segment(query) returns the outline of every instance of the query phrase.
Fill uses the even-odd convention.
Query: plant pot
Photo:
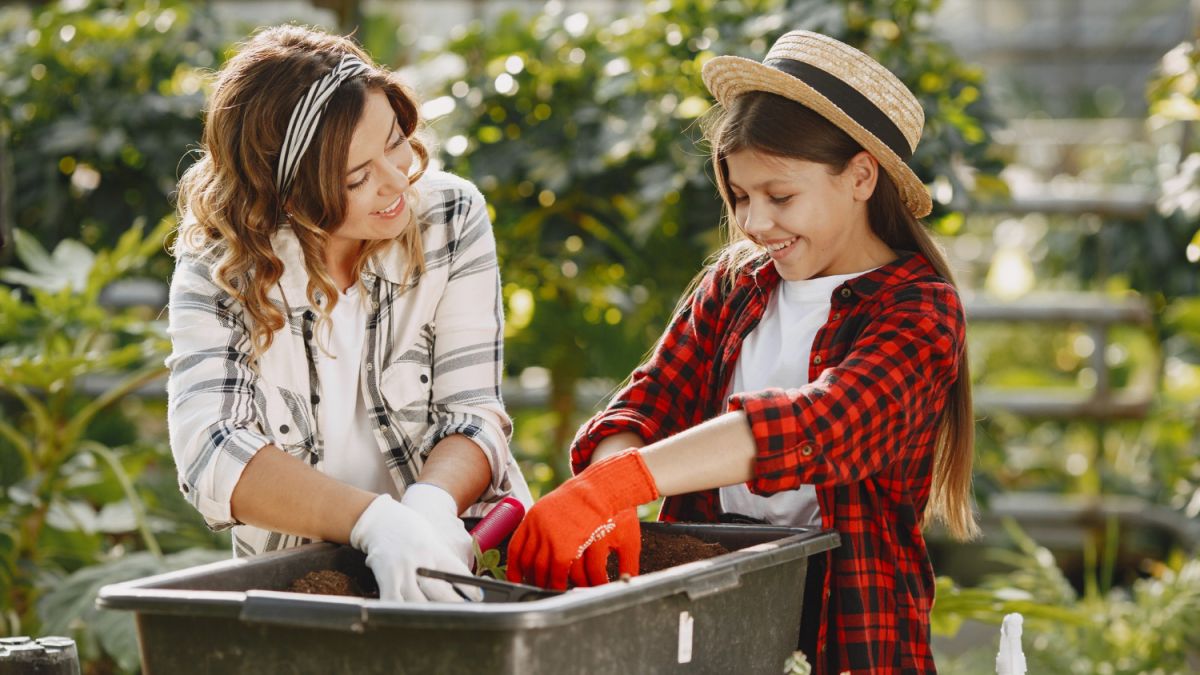
[[[0,675],[80,675],[80,665],[75,641],[66,637],[48,636],[35,639],[26,636],[0,637]]]
[[[250,558],[223,562],[102,588],[97,603],[103,608],[135,611],[145,673],[396,673],[485,672],[496,673],[779,672],[797,645],[808,559],[840,544],[836,532],[765,526],[642,523],[643,528],[690,535],[726,546],[731,553],[614,583],[527,602],[439,603],[422,604],[280,592],[294,580],[315,569],[336,569],[358,579],[370,574],[360,552],[344,546],[316,544]]]

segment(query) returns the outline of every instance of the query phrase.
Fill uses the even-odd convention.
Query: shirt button
[[[810,444],[805,444],[801,449],[801,454],[805,456],[809,456],[813,454],[814,450],[813,446]]]
[[[187,494],[190,490],[189,486],[186,484],[181,484],[180,487],[183,493]]]
[[[366,365],[366,369],[368,372],[373,371],[373,364],[369,363]]]
[[[312,331],[307,331],[307,329],[304,333],[304,337],[306,341],[307,340],[311,341],[312,339]]]
[[[841,297],[848,298],[852,296],[852,291],[848,288],[842,288],[840,292]]]
[[[386,433],[388,429],[388,424],[384,423],[379,425],[379,431],[382,433]]]
[[[315,394],[314,393],[311,397],[311,403],[314,405],[319,404],[320,400],[320,399],[319,395]]]
[[[820,355],[816,355],[813,359],[813,363],[816,365],[820,365],[823,361],[822,357]]]
[[[428,375],[424,374],[420,374],[420,381],[423,383],[428,383],[429,379]]]
[[[841,312],[837,312],[832,316],[832,320],[836,321],[841,319],[842,315]]]
[[[286,434],[290,431],[290,427],[288,425],[284,424],[279,427],[280,434],[281,433]]]
[[[315,453],[311,453],[310,456],[310,465],[314,466],[318,463],[319,459],[317,455]]]

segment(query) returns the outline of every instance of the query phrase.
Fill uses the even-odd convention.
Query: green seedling
[[[784,665],[784,675],[811,675],[812,671],[812,667],[803,651],[795,651],[786,661]]]
[[[475,542],[474,547],[476,563],[475,568],[475,572],[477,576],[485,576],[489,575],[495,579],[500,580],[506,580],[506,566],[500,565],[501,555],[499,550],[494,548],[484,551],[481,550],[477,542]]]

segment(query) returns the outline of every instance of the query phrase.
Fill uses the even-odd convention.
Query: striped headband
[[[280,151],[276,179],[277,187],[281,198],[286,195],[295,179],[300,161],[311,143],[329,99],[341,84],[349,78],[372,70],[369,66],[352,54],[345,54],[335,68],[312,84],[293,110]]]

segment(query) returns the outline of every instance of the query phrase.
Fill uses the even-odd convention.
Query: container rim
[[[247,558],[232,559],[101,587],[96,603],[101,609],[128,610],[149,614],[237,618],[248,623],[282,624],[350,630],[359,633],[376,627],[457,628],[468,626],[473,630],[508,630],[552,627],[683,593],[694,599],[738,587],[741,576],[768,567],[823,553],[841,545],[837,531],[762,525],[642,523],[647,529],[714,537],[723,533],[786,535],[711,558],[596,587],[575,589],[557,596],[522,602],[456,603],[408,603],[365,598],[318,596],[271,590],[228,591],[161,588],[242,568],[273,565],[291,557],[336,550],[337,544],[317,543]]]

